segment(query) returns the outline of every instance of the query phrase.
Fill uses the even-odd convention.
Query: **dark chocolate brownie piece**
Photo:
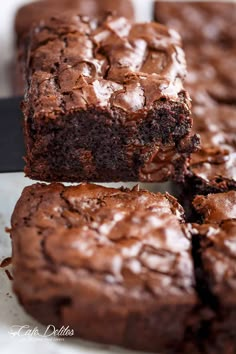
[[[174,198],[167,194],[153,194],[146,191],[104,188],[100,186],[85,184],[74,187],[65,187],[60,184],[36,184],[25,189],[13,213],[11,234],[13,245],[14,289],[21,303],[29,314],[45,324],[53,324],[58,327],[66,325],[74,329],[76,335],[90,340],[157,352],[179,353],[178,348],[184,341],[187,327],[192,320],[192,312],[198,302],[194,287],[193,267],[191,257],[191,243],[183,224],[183,209]]]
[[[236,353],[235,325],[236,321],[236,303],[235,299],[236,291],[236,285],[235,281],[236,275],[236,190],[225,193],[210,194],[207,196],[198,196],[194,199],[193,206],[201,217],[202,224],[192,224],[190,228],[192,235],[192,244],[194,265],[196,282],[196,289],[204,307],[212,311],[212,315],[202,324],[201,333],[204,329],[205,335],[201,337],[201,341],[202,353],[207,354],[225,353],[232,354]]]
[[[32,2],[21,7],[17,12],[15,19],[15,28],[17,47],[16,79],[12,83],[14,95],[15,94],[19,95],[24,93],[25,85],[24,75],[25,59],[25,47],[27,44],[30,31],[32,27],[54,16],[67,13],[78,14],[88,16],[97,17],[102,19],[107,12],[111,12],[117,15],[126,17],[130,19],[134,19],[134,10],[131,1],[127,0],[112,1],[108,0],[42,0]]]
[[[236,227],[236,219],[227,219],[218,224],[212,224],[194,225],[192,230],[195,248],[196,262],[197,267],[196,274],[197,287],[204,303],[215,312],[215,316],[208,324],[208,334],[204,342],[204,349],[203,353],[212,354],[220,353],[235,354],[236,350],[235,324],[236,322]],[[223,203],[219,217],[222,218],[223,209],[225,205]],[[227,215],[230,217],[233,215]]]
[[[192,155],[190,165],[190,176],[188,182],[192,187],[194,194],[203,193],[203,194],[227,191],[232,189],[236,190],[236,106],[222,105],[216,105],[215,104],[206,106],[196,105],[193,108],[194,131],[200,135],[201,139],[201,145],[199,150]]]
[[[222,193],[210,194],[206,196],[202,196],[200,195],[196,196],[193,202],[193,205],[196,210],[201,216],[205,223],[219,223],[224,220],[231,219],[236,219],[236,191],[228,191],[230,192]]]
[[[185,62],[178,35],[164,26],[154,23],[133,24],[124,18],[109,17],[101,24],[80,16],[55,18],[36,28],[32,36],[29,50],[27,74],[28,87],[24,103],[26,154],[26,175],[34,179],[49,181],[66,181],[70,182],[87,181],[109,182],[114,181],[138,181],[159,182],[171,179],[183,180],[189,156],[198,144],[198,137],[190,135],[192,120],[189,115],[189,97],[182,85],[185,74]]]
[[[236,37],[235,25],[236,17],[236,6],[235,2],[213,2],[209,1],[205,2],[158,2],[155,3],[155,17],[157,21],[163,23],[179,32],[183,38],[184,43],[197,43],[202,45],[202,42],[213,42],[222,47],[230,47],[235,45]]]

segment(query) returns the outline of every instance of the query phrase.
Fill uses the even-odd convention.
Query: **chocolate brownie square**
[[[180,38],[176,33],[159,24],[153,23],[133,24],[126,19],[108,16],[102,24],[84,17],[74,16],[52,19],[35,29],[31,39],[28,56],[27,78],[28,86],[23,106],[25,121],[24,125],[26,146],[27,150],[25,171],[27,176],[37,180],[74,182],[85,181],[97,181],[101,182],[124,181],[162,182],[170,179],[183,180],[190,154],[198,144],[198,137],[190,135],[192,120],[190,116],[190,103],[188,95],[181,85],[185,75],[185,65],[184,54],[180,46]]]
[[[229,217],[233,216],[231,212],[228,216],[229,218],[222,221],[217,224],[213,224],[193,225],[193,233],[196,259],[196,276],[197,288],[203,302],[215,312],[215,316],[208,323],[208,334],[204,342],[204,353],[210,354],[221,353],[234,354],[236,351],[235,327],[236,319],[236,285],[235,281],[236,277],[236,220]],[[218,216],[217,221],[223,218],[225,203],[217,205],[218,211],[222,209]],[[215,218],[208,218],[209,221],[215,221]],[[236,197],[234,197],[234,204],[236,200]],[[209,201],[210,209],[212,205]],[[222,202],[222,199],[216,202]],[[234,211],[234,217],[236,214]]]
[[[24,93],[25,85],[24,75],[25,65],[25,47],[27,44],[29,35],[32,27],[43,21],[47,20],[54,16],[64,14],[66,13],[79,14],[86,16],[91,16],[103,19],[106,13],[111,12],[117,15],[126,17],[130,19],[134,19],[134,10],[131,2],[127,0],[112,1],[108,0],[41,0],[39,1],[35,1],[20,7],[16,14],[15,21],[15,28],[17,47],[16,74],[16,80],[13,80],[12,85],[14,94],[20,95]]]
[[[210,194],[207,196],[197,196],[194,200],[193,204],[201,219],[202,224],[191,224],[193,254],[196,283],[196,289],[203,305],[212,311],[212,317],[207,319],[202,327],[205,331],[205,336],[201,338],[203,351],[202,352],[207,354],[224,353],[234,354],[236,350],[235,330],[236,314],[235,294],[236,288],[235,284],[236,270],[236,191],[232,191],[225,193]]]
[[[13,249],[14,289],[21,303],[28,313],[44,324],[53,324],[59,328],[64,325],[69,326],[82,338],[99,342],[119,345],[136,349],[170,353],[184,352],[179,349],[184,344],[188,327],[193,321],[192,313],[198,304],[191,254],[191,242],[183,223],[183,209],[170,194],[155,194],[142,190],[115,189],[86,184],[66,188],[61,184],[36,184],[25,188],[12,216],[12,226],[11,233]]]

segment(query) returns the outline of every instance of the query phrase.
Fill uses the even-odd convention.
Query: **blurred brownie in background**
[[[206,93],[218,103],[236,104],[236,72],[235,68],[236,46],[236,3],[231,2],[155,2],[155,17],[157,21],[177,30],[182,38],[186,56],[188,71],[186,86],[195,103],[200,97],[205,98],[201,93]],[[199,102],[206,105],[208,102]]]
[[[189,183],[195,194],[199,193],[203,194],[227,191],[232,189],[236,189],[236,112],[235,108],[229,105],[214,105],[206,107],[199,105],[195,105],[193,111],[194,131],[201,135],[201,148],[191,156]]]
[[[174,186],[175,194],[180,200],[186,211],[187,218],[191,221],[196,217],[195,212],[192,206],[192,201],[195,196],[199,194],[204,195],[211,193],[216,193],[232,191],[236,191],[236,110],[234,106],[229,105],[217,104],[213,101],[208,100],[206,105],[195,104],[192,109],[193,117],[193,131],[199,134],[201,139],[200,147],[198,151],[192,154],[189,168],[189,172],[185,179],[185,183]]]
[[[70,12],[74,14],[92,17],[103,17],[109,12],[111,12],[118,16],[124,16],[132,20],[134,16],[134,11],[132,6],[132,2],[128,0],[118,0],[114,1],[108,0],[42,0],[27,4],[19,9],[16,15],[15,22],[15,30],[18,40],[22,38],[25,34],[28,34],[32,26],[49,19],[54,16],[59,15],[63,15],[67,12]]]
[[[97,181],[101,182],[126,181],[163,182],[171,178],[179,181],[184,179],[190,153],[194,151],[198,143],[198,138],[191,135],[192,120],[190,116],[190,99],[182,84],[185,76],[185,59],[179,36],[176,32],[156,23],[148,23],[134,24],[123,17],[108,16],[102,23],[78,16],[67,16],[50,19],[41,24],[32,34],[28,54],[27,79],[28,85],[24,103],[25,127],[25,137],[27,149],[25,173],[31,178],[40,180],[77,182],[84,181]]]
[[[185,205],[188,216],[195,217],[191,202],[196,194],[203,194],[225,192],[236,189],[236,72],[235,68],[236,48],[236,3],[232,2],[183,2],[179,3],[173,2],[155,2],[155,16],[157,20],[178,30],[183,38],[188,70],[186,81],[186,87],[193,101],[193,106],[192,110],[193,116],[194,131],[201,136],[201,145],[200,150],[192,155],[190,164],[189,173],[185,183],[176,187],[176,195],[180,196],[181,201]]]
[[[186,79],[186,86],[193,100],[193,106],[196,104],[200,104],[208,106],[210,102],[208,99],[212,100],[219,104],[225,104],[235,106],[236,104],[236,66],[235,62],[236,54],[236,41],[234,48],[223,48],[210,42],[206,42],[201,44],[200,48],[195,44],[185,46],[185,51],[187,62],[188,73]],[[236,22],[236,15],[235,17],[235,24]]]
[[[134,19],[134,9],[130,0],[117,0],[113,1],[107,0],[43,0],[30,3],[23,6],[17,11],[15,19],[15,29],[17,48],[17,62],[14,68],[13,67],[14,76],[12,84],[14,94],[19,95],[23,95],[25,83],[23,77],[25,57],[24,58],[25,47],[31,28],[39,23],[57,15],[69,13],[93,17],[102,18],[108,13],[114,13],[115,15],[124,16],[130,19]]]
[[[236,2],[220,2],[216,1],[198,2],[158,2],[155,3],[155,18],[158,22],[163,23],[179,32],[183,39],[184,45],[189,44],[198,44],[200,45],[205,41],[214,43],[225,48],[234,46],[236,39],[235,23],[236,15]]]

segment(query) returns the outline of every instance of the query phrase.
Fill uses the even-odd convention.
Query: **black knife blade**
[[[5,172],[19,172],[23,171],[24,165],[23,157],[25,153],[24,143],[22,129],[23,118],[22,113],[20,109],[20,104],[22,100],[22,97],[15,97],[13,98],[0,99],[0,173]]]

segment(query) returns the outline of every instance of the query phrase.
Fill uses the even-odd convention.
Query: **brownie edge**
[[[20,302],[28,313],[44,324],[53,324],[58,327],[68,325],[75,330],[75,335],[85,339],[109,344],[113,344],[141,350],[170,353],[177,352],[184,342],[188,326],[192,321],[192,312],[198,302],[194,287],[194,281],[190,241],[183,226],[183,210],[174,198],[167,194],[155,194],[142,190],[115,189],[86,184],[74,187],[65,187],[60,184],[36,184],[25,188],[12,216],[12,228],[14,288]]]

